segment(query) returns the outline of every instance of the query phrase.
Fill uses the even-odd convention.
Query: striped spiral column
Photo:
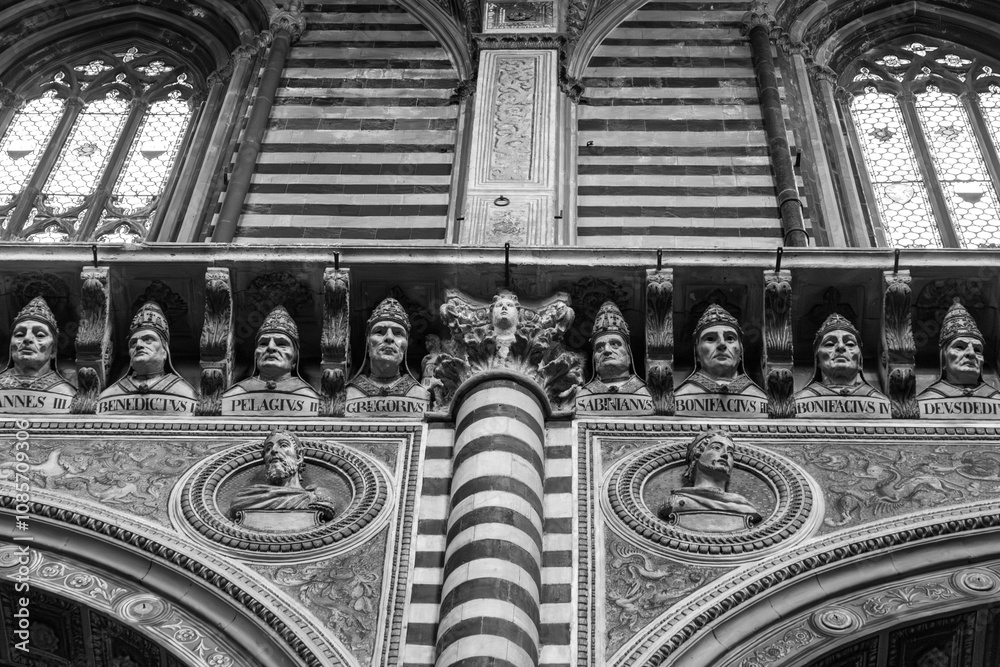
[[[539,640],[542,554],[544,409],[540,399],[511,380],[487,380],[470,391],[457,408],[453,469],[440,619],[437,637],[437,667],[536,667],[539,662]]]

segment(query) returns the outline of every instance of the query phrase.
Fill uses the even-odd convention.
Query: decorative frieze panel
[[[486,4],[484,33],[549,33],[556,32],[556,22],[554,0],[488,0]]]

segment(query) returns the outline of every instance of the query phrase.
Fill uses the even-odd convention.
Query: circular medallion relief
[[[612,529],[634,544],[676,559],[707,563],[750,561],[804,539],[818,527],[823,515],[822,496],[814,480],[792,462],[766,450],[734,442],[727,432],[709,431],[688,442],[667,443],[643,449],[616,462],[605,476],[601,501]]]
[[[388,521],[390,513],[384,509],[391,504],[391,489],[387,474],[380,464],[362,454],[337,444],[295,438],[297,445],[290,456],[300,456],[298,466],[289,465],[285,480],[277,479],[269,463],[280,455],[269,455],[265,464],[265,446],[259,441],[235,447],[205,460],[188,472],[175,489],[171,502],[171,516],[184,532],[201,539],[211,541],[216,547],[242,557],[293,559],[299,552],[306,560],[349,549],[366,539]],[[296,476],[298,477],[290,487],[287,483],[287,475]]]

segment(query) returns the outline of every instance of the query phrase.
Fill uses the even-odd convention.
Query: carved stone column
[[[454,411],[456,426],[443,587],[437,638],[437,667],[479,664],[501,664],[520,667],[537,667],[541,650],[540,611],[542,600],[542,540],[543,528],[545,417],[550,414],[567,413],[582,382],[582,357],[565,349],[560,341],[575,317],[564,294],[532,307],[522,306],[511,292],[500,292],[491,304],[475,301],[451,290],[440,314],[453,334],[430,364],[436,384],[434,391],[437,410]]]
[[[556,243],[556,186],[557,142],[557,72],[558,54],[555,49],[484,50],[480,57],[475,114],[472,124],[472,144],[464,219],[458,234],[459,243],[491,246],[514,245],[550,245]]]
[[[882,283],[884,294],[880,341],[880,357],[879,372],[884,392],[891,401],[892,418],[913,419],[919,416],[916,394],[915,361],[916,349],[912,329],[911,304],[911,278],[908,271],[884,271]]]
[[[81,317],[76,339],[77,362],[78,372],[77,377],[78,389],[71,406],[71,412],[77,414],[89,414],[95,412],[99,395],[106,385],[112,355],[111,328],[111,292],[108,267],[84,267],[81,273],[82,288],[80,309]]]
[[[792,342],[791,303],[792,292],[790,271],[764,271],[764,352],[762,361],[764,386],[769,402],[769,416],[773,418],[792,418],[795,414],[793,398],[794,389],[792,372],[794,363]]]

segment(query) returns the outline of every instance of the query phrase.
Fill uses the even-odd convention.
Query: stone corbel
[[[916,349],[912,329],[911,302],[911,278],[908,271],[902,270],[897,272],[883,271],[883,308],[880,331],[880,359],[879,372],[884,392],[891,401],[892,418],[913,419],[919,415],[916,399],[915,361]]]
[[[350,370],[349,325],[350,305],[349,301],[350,289],[350,273],[349,269],[327,268],[324,273],[324,314],[321,344],[322,358],[321,403],[320,412],[322,416],[344,416],[346,393],[346,384]]]
[[[76,337],[78,389],[71,405],[71,412],[75,414],[91,414],[95,412],[99,395],[106,385],[112,357],[111,295],[109,267],[84,267],[81,273],[82,284],[79,328]]]
[[[196,410],[198,415],[221,415],[221,395],[232,383],[234,347],[233,343],[234,319],[231,282],[229,269],[210,267],[205,274],[206,290],[204,322],[200,339],[201,371],[199,402]]]
[[[792,291],[790,271],[764,271],[763,327],[764,341],[762,363],[764,386],[769,402],[769,416],[773,418],[790,418],[795,416],[793,396],[794,392],[793,371],[793,353],[791,315],[791,303]]]
[[[646,383],[654,404],[655,415],[674,415],[674,390],[673,381],[674,359],[673,310],[673,269],[651,270],[647,271],[646,290]]]

